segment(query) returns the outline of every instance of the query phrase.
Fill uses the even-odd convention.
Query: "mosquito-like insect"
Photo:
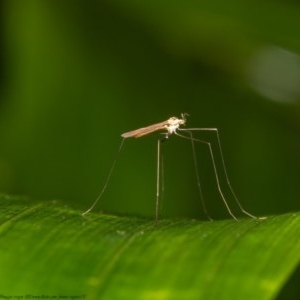
[[[195,142],[199,142],[204,144],[208,147],[212,163],[218,191],[228,212],[234,220],[238,220],[237,218],[231,210],[227,202],[221,187],[219,176],[217,171],[216,162],[213,149],[211,143],[207,141],[198,139],[193,136],[193,132],[198,131],[207,131],[214,132],[216,135],[222,166],[227,184],[239,208],[244,214],[256,219],[257,217],[248,212],[243,208],[234,191],[229,180],[222,150],[218,129],[216,128],[183,128],[179,126],[186,124],[188,113],[182,113],[180,118],[172,117],[165,121],[131,131],[122,134],[121,137],[123,138],[117,153],[117,156],[120,152],[126,138],[139,138],[157,131],[164,130],[163,134],[163,138],[158,139],[157,148],[157,165],[156,188],[155,217],[156,225],[158,221],[159,209],[161,173],[161,142],[168,139],[170,135],[174,134],[180,137],[191,141],[197,183],[199,195],[204,212],[209,219],[212,220],[207,211],[203,197],[197,165],[197,159],[195,147]],[[112,165],[104,185],[100,193],[90,208],[82,214],[84,215],[90,212],[94,208],[101,198],[106,189],[114,169],[118,157],[116,157]]]

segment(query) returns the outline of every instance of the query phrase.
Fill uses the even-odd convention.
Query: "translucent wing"
[[[163,122],[158,123],[145,127],[131,131],[124,133],[121,135],[123,138],[127,138],[132,137],[138,138],[143,136],[154,132],[160,130],[166,129],[166,126],[169,125],[168,120]]]

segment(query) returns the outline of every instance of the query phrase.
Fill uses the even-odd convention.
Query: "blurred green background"
[[[261,0],[237,1],[153,1],[118,0],[104,1],[2,0],[1,44],[0,127],[0,191],[4,193],[26,195],[34,199],[61,199],[70,205],[83,210],[88,208],[101,190],[121,140],[121,133],[168,119],[183,112],[191,114],[186,127],[215,127],[219,128],[226,163],[231,183],[244,206],[255,215],[265,215],[299,210],[300,183],[300,6],[298,1]],[[157,134],[139,139],[126,140],[108,188],[96,210],[103,210],[110,213],[140,215],[152,217],[154,213]],[[165,190],[162,215],[172,217],[202,217],[198,197],[190,143],[173,136],[164,145]],[[201,145],[197,149],[202,187],[210,214],[217,218],[228,217],[217,192],[208,151]],[[199,138],[210,140],[216,148],[214,134],[198,134]],[[223,177],[222,181],[229,203],[230,199]]]

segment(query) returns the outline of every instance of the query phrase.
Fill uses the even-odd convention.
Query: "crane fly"
[[[165,121],[154,124],[121,134],[122,140],[117,153],[117,156],[113,162],[103,187],[100,193],[90,208],[81,214],[84,215],[90,212],[94,208],[101,198],[106,189],[112,174],[119,154],[126,138],[139,138],[157,131],[163,131],[163,137],[158,139],[157,146],[157,163],[156,186],[155,217],[155,225],[158,221],[159,207],[160,193],[161,189],[160,185],[162,172],[161,167],[162,162],[161,143],[167,139],[173,134],[177,136],[191,141],[195,171],[199,195],[203,210],[208,219],[212,220],[207,211],[203,197],[197,165],[197,159],[195,147],[195,143],[199,142],[206,145],[208,147],[213,168],[216,184],[221,198],[228,212],[233,219],[238,220],[230,208],[227,202],[220,184],[220,180],[218,175],[214,153],[211,143],[208,141],[198,139],[194,137],[193,132],[200,131],[212,132],[216,135],[218,146],[218,150],[220,155],[222,168],[225,175],[225,178],[230,191],[241,212],[250,217],[256,219],[257,217],[248,212],[243,208],[234,191],[229,180],[225,163],[218,130],[217,128],[182,128],[181,125],[186,125],[188,113],[182,113],[180,118],[172,117]]]
[[[152,133],[161,130],[167,130],[166,136],[167,135],[171,135],[172,133],[176,133],[176,131],[179,127],[181,125],[185,125],[186,121],[186,115],[188,114],[182,114],[182,119],[180,119],[176,117],[172,117],[165,121],[145,127],[131,131],[124,133],[121,135],[123,138],[127,138],[131,137],[138,138]]]

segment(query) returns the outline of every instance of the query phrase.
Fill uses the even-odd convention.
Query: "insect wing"
[[[152,133],[156,131],[165,129],[169,122],[165,121],[163,122],[162,122],[145,127],[131,131],[124,133],[121,135],[123,138],[127,138],[132,137],[138,138],[148,134]]]

